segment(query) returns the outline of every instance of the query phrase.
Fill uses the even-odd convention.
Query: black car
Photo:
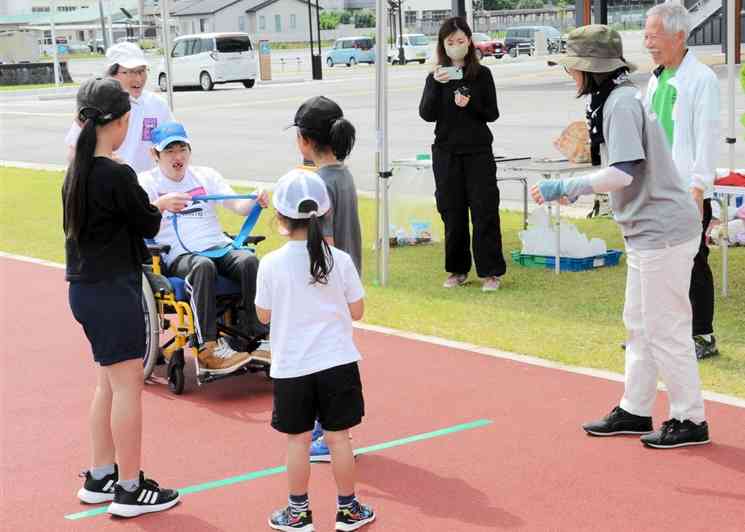
[[[519,45],[529,49],[532,55],[535,48],[535,34],[541,30],[546,36],[548,49],[549,53],[558,53],[563,51],[563,44],[561,34],[557,29],[550,26],[523,26],[508,29],[504,43],[505,52],[513,56],[517,55]]]

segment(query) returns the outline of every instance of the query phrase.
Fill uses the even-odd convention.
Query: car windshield
[[[409,40],[412,46],[425,46],[429,44],[429,40],[426,36],[422,35],[414,35],[409,37]]]
[[[473,36],[473,41],[478,43],[481,42],[485,42],[490,40],[490,38],[486,35],[482,33],[474,33]]]
[[[251,50],[251,43],[249,37],[237,35],[238,36],[222,37],[216,38],[217,50],[219,52],[225,53],[244,52]]]

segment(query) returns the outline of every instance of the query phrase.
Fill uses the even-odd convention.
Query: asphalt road
[[[274,181],[300,160],[293,130],[284,131],[283,127],[291,123],[296,109],[307,97],[322,94],[337,101],[357,128],[358,140],[349,162],[360,190],[375,190],[375,67],[370,65],[324,69],[324,81],[307,81],[310,76],[306,68],[280,70],[279,57],[295,58],[303,52],[291,51],[276,55],[274,64],[275,82],[246,89],[240,84],[217,86],[214,91],[180,90],[175,93],[175,113],[178,120],[184,122],[193,140],[194,164],[213,166],[228,178],[252,181]],[[495,154],[507,155],[558,156],[551,143],[569,122],[583,118],[584,104],[575,98],[573,84],[559,68],[547,68],[544,62],[535,60],[509,61],[489,58],[484,63],[492,69],[497,87],[501,117],[492,126]],[[62,141],[73,117],[74,102],[71,91],[66,98],[46,100],[35,94],[0,95],[0,160],[64,164],[66,151]],[[404,159],[428,152],[433,138],[433,125],[423,122],[418,115],[418,105],[425,78],[431,66],[413,64],[390,69],[389,98],[391,159]],[[103,70],[103,61],[76,61],[70,65],[74,80],[79,80]],[[722,119],[726,125],[726,67],[714,67],[722,82]],[[519,186],[506,184],[502,187],[504,199],[517,199],[521,194]],[[738,86],[736,106],[738,118],[745,110],[745,98]],[[745,167],[745,146],[740,138],[737,158]],[[630,55],[640,63],[648,60],[632,45]],[[720,166],[727,165],[727,146],[722,142]],[[645,86],[649,74],[635,75],[640,86]]]

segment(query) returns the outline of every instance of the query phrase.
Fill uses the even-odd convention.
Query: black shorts
[[[146,345],[146,335],[142,302],[142,280],[141,273],[131,273],[118,276],[114,279],[96,282],[69,282],[69,303],[74,317],[82,326],[91,345],[94,360],[102,366],[106,366],[138,358],[143,358]]]
[[[299,434],[312,431],[317,418],[324,430],[332,432],[346,430],[359,424],[364,414],[364,403],[361,380],[357,362],[340,366],[302,377],[273,380],[274,392],[274,405],[271,424],[277,431],[288,434]]]

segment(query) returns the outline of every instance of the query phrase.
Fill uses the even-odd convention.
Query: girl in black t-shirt
[[[477,273],[483,280],[482,290],[493,291],[499,287],[500,277],[507,271],[502,250],[499,211],[499,193],[496,180],[496,166],[492,149],[493,138],[487,124],[499,118],[495,88],[491,70],[479,64],[471,37],[471,31],[464,18],[454,17],[445,21],[440,29],[437,46],[438,66],[427,78],[420,105],[420,115],[425,121],[436,122],[435,141],[432,147],[432,158],[436,187],[436,204],[445,226],[445,269],[450,274],[444,284],[445,289],[465,284],[471,265],[471,249],[469,231],[469,209],[473,226],[473,249]]]
[[[90,420],[93,453],[92,466],[85,474],[85,483],[77,495],[83,502],[94,504],[111,501],[108,512],[126,517],[169,509],[179,501],[179,492],[158,487],[157,483],[145,478],[140,469],[142,426],[141,396],[143,384],[142,360],[145,349],[145,330],[142,306],[142,264],[146,252],[143,239],[154,237],[160,227],[161,215],[158,207],[151,206],[147,195],[138,185],[136,175],[130,167],[116,162],[111,155],[122,143],[127,133],[130,105],[129,96],[115,79],[91,79],[81,86],[77,95],[78,116],[82,129],[63,187],[63,225],[66,238],[67,275],[70,307],[76,319],[83,327],[97,363],[97,384],[91,409]]]

